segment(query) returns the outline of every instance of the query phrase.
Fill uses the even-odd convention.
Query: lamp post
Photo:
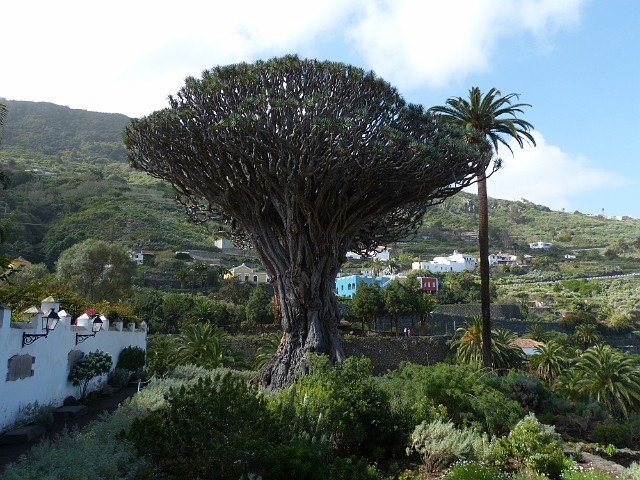
[[[29,345],[33,343],[39,338],[43,337],[47,337],[49,332],[54,330],[60,319],[58,313],[52,307],[48,315],[42,317],[42,328],[46,333],[34,334],[23,333],[22,342],[22,349],[25,345]]]
[[[90,337],[95,337],[96,333],[100,331],[103,325],[103,321],[101,320],[100,315],[96,313],[92,323],[92,334],[80,334],[76,333],[76,345],[84,341]]]

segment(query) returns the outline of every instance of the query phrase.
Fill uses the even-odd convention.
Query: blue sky
[[[98,3],[75,0],[0,0],[3,21],[0,72],[0,97],[15,100],[46,101],[92,111],[113,112],[139,117],[166,106],[166,97],[180,89],[186,76],[195,76],[216,65],[296,53],[301,56],[347,62],[376,73],[394,85],[408,101],[430,107],[454,96],[466,96],[471,86],[521,94],[520,101],[532,104],[523,117],[535,126],[536,146],[499,152],[506,165],[489,180],[489,196],[514,200],[522,198],[560,210],[640,217],[640,149],[635,145],[640,137],[640,99],[636,93],[640,84],[640,3],[636,0],[345,0],[327,0],[312,3],[290,0],[218,2],[214,1],[116,0]]]

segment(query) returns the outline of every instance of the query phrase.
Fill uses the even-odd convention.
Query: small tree
[[[90,381],[96,377],[108,373],[112,365],[112,358],[109,353],[97,350],[88,354],[75,365],[69,374],[68,379],[75,386],[81,387],[81,398],[85,398]]]
[[[275,320],[272,307],[273,298],[266,289],[266,285],[260,283],[252,292],[246,304],[245,312],[247,323],[252,326],[259,326],[262,332],[264,325],[269,325],[274,324]]]
[[[135,270],[136,266],[131,259],[127,250],[121,246],[100,240],[88,239],[62,252],[56,264],[57,275],[72,287],[79,294],[92,301],[106,300],[114,302],[130,295]]]
[[[369,323],[370,327],[376,318],[383,310],[384,306],[384,302],[379,284],[376,281],[371,284],[361,283],[358,287],[354,296],[349,304],[349,311],[353,316],[361,321],[362,326],[363,333],[365,329],[365,322]]]

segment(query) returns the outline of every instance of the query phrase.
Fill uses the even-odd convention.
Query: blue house
[[[335,292],[337,296],[352,298],[355,294],[359,285],[363,283],[370,285],[375,281],[382,289],[386,286],[388,282],[392,280],[392,277],[377,277],[353,274],[355,275],[340,276],[336,278],[335,288]]]

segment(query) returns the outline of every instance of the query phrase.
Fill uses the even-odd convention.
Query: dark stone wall
[[[433,364],[443,361],[450,350],[448,343],[449,337],[443,336],[418,337],[374,336],[368,336],[342,335],[343,348],[347,356],[364,356],[371,359],[375,374],[379,375],[398,368],[401,362],[408,362],[425,365]],[[246,337],[236,337],[231,339],[233,351],[242,353],[249,363],[253,362],[260,342],[256,338]]]
[[[429,365],[442,362],[450,351],[448,343],[449,338],[444,336],[422,337],[411,336],[413,337],[369,336],[365,337],[348,335],[342,337],[344,351],[347,356],[364,356],[370,358],[376,375],[384,374],[389,370],[397,369],[402,362],[409,362],[424,365]]]

